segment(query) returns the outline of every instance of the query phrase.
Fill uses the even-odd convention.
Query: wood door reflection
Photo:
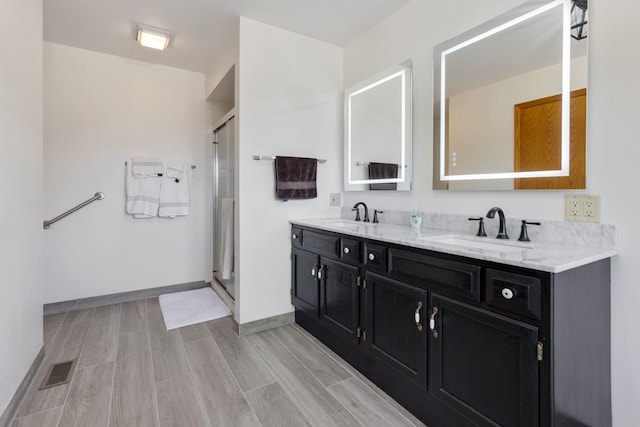
[[[515,115],[514,166],[516,172],[561,169],[561,94],[553,96],[539,99],[515,105]],[[533,178],[522,178],[514,180],[514,189],[586,189],[586,89],[571,91],[570,114],[570,175],[565,177]]]

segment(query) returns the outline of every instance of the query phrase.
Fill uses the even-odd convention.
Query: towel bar
[[[254,154],[253,156],[253,160],[275,160],[276,158],[275,156],[271,156],[257,155]],[[317,159],[319,164],[323,164],[327,162],[327,160],[325,159]]]
[[[191,167],[192,170],[195,170],[196,169],[196,165],[192,164]],[[129,165],[128,164],[128,163],[129,162],[125,161],[125,166]]]
[[[354,166],[367,166],[370,164],[367,162],[355,161],[354,164]],[[407,166],[409,165],[404,165],[405,168],[409,167]]]
[[[43,229],[49,229],[53,223],[54,223],[76,211],[89,204],[96,200],[101,200],[105,198],[104,193],[100,192],[96,192],[94,196],[87,200],[63,213],[52,219],[43,221]]]

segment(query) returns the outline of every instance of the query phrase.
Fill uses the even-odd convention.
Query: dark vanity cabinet
[[[339,234],[308,227],[293,225],[292,230],[292,302],[296,309],[295,320],[429,426],[611,426],[610,376],[610,270],[608,258],[559,273],[550,273]]]
[[[538,426],[538,359],[535,351],[538,341],[538,328],[534,326],[483,310],[476,307],[437,295],[431,295],[431,309],[436,312],[434,329],[429,332],[433,337],[429,360],[431,368],[430,389],[436,397],[470,419],[477,419],[488,425],[496,424],[506,426]]]
[[[425,361],[427,357],[427,335],[424,331],[423,319],[427,309],[428,299],[427,291],[413,287],[375,273],[368,272],[366,279],[366,302],[365,343],[367,353],[394,370],[405,379],[424,389],[427,387],[427,374]]]
[[[361,242],[355,240],[309,231],[302,234],[302,230],[294,229],[292,236],[293,247],[292,256],[292,303],[297,310],[304,311],[309,317],[321,319],[326,328],[345,339],[357,341],[359,334],[360,316],[359,287],[361,279],[359,262]]]

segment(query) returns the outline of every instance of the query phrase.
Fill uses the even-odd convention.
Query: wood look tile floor
[[[143,300],[53,315],[44,316],[45,358],[12,423],[12,427],[99,426],[366,426],[424,426],[421,422],[312,336],[294,324],[240,338],[234,331],[231,317],[166,332],[157,298]],[[49,364],[78,358],[77,366],[71,383],[38,391]]]

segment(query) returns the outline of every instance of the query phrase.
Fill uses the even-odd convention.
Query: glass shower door
[[[220,283],[231,297],[235,299],[234,274],[233,270],[234,236],[234,213],[235,207],[234,194],[235,190],[234,151],[235,134],[234,129],[235,119],[232,117],[214,131],[214,218],[213,267],[214,279]]]

